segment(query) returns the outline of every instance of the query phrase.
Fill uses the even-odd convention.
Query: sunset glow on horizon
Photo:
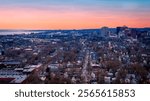
[[[57,1],[51,0],[44,1],[40,0],[6,0],[4,1],[0,0],[0,29],[73,29],[94,28],[99,28],[103,26],[107,26],[112,27],[121,26],[125,25],[131,27],[150,27],[150,1],[146,0],[128,0],[124,1],[114,0],[65,0],[55,0]]]

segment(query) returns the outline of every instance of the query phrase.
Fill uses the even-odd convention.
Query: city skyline
[[[134,27],[150,27],[150,17],[149,19],[150,13],[150,1],[148,0],[126,0],[121,1],[117,0],[68,0],[49,0],[45,1],[37,0],[12,0],[14,1],[6,0],[4,1],[0,0],[0,14],[1,12],[0,21],[0,29],[82,29],[95,28],[99,28],[103,26],[113,27],[127,25],[125,26]]]

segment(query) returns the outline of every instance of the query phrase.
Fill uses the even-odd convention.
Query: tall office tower
[[[101,37],[105,37],[109,36],[109,28],[107,27],[102,27],[101,30]]]
[[[116,28],[117,32],[117,36],[119,33],[119,32],[123,31],[129,28],[126,26],[121,26],[123,27],[118,27]]]

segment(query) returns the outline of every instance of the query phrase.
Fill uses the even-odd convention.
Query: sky
[[[113,27],[127,25],[125,26],[134,27],[150,27],[150,0],[0,0],[0,29],[74,29],[95,28],[99,28],[103,26]]]

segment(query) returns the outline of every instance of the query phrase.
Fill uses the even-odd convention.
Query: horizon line
[[[25,30],[23,31],[32,30],[82,30],[95,29],[101,29],[102,27],[115,28],[119,27],[123,27],[125,25],[121,26],[118,26],[114,27],[104,26],[97,28],[75,28],[61,29],[49,29],[35,28],[36,29],[32,28],[34,29],[27,28],[23,28],[19,29],[21,28],[15,29],[11,28],[13,29],[9,28],[5,28],[7,29],[3,28],[1,29],[0,27],[1,32],[3,30],[19,30],[17,31],[21,30],[19,31]],[[150,28],[150,26],[148,27],[130,27],[126,26],[129,28]]]

